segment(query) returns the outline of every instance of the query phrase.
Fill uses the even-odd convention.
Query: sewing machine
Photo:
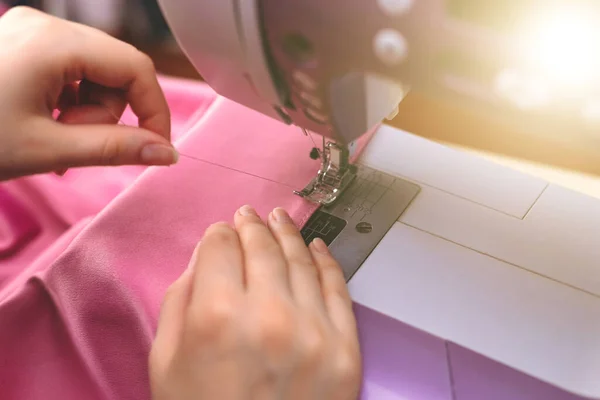
[[[357,309],[366,364],[378,372],[378,378],[367,383],[365,392],[378,399],[511,400],[600,399],[600,223],[600,201],[379,123],[392,116],[409,90],[420,91],[524,127],[539,127],[549,139],[567,133],[581,137],[593,137],[600,125],[600,52],[598,26],[599,8],[591,2],[481,1],[455,0],[304,0],[158,1],[182,49],[209,84],[222,95],[266,115],[324,137],[314,154],[322,163],[318,175],[296,194],[322,205],[302,231],[307,241],[318,235],[325,239],[343,266]],[[356,151],[363,150],[359,160],[352,162]]]

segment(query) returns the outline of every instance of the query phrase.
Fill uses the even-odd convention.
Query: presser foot
[[[303,190],[294,192],[294,193],[311,201],[323,205],[332,205],[344,191],[353,181],[356,176],[356,167],[349,163],[349,152],[347,148],[332,142],[324,143],[323,149],[320,153],[321,159],[321,167],[316,176]]]

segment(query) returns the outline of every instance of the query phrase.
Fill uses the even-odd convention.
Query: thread
[[[186,154],[182,153],[178,151],[179,156],[192,160],[204,163],[210,165],[229,170],[235,172],[240,173],[280,185],[288,187],[293,190],[296,190],[296,188],[290,185],[274,180],[234,168],[230,167],[217,163],[206,160],[201,158]],[[112,112],[109,107],[103,104],[97,104],[105,108],[109,115],[113,117],[118,124],[124,126],[129,126],[123,122],[121,118],[120,118]]]
[[[317,145],[312,135],[309,131],[302,127],[300,129],[304,135],[309,137],[314,147],[319,153],[319,157],[323,162],[323,152],[325,148],[325,137],[322,137],[322,146],[320,150]],[[113,117],[118,124],[125,126],[127,126],[122,120],[122,119],[115,114],[109,107],[104,104],[99,104],[99,103],[95,104],[105,108],[109,115]],[[198,161],[209,163],[211,163],[207,161],[190,155],[188,155],[181,153],[177,153],[181,156]],[[228,168],[224,166],[220,167]]]

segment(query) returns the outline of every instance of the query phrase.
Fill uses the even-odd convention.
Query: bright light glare
[[[494,83],[497,94],[512,101],[515,105],[524,110],[539,108],[547,104],[551,99],[551,94],[547,84],[542,80],[538,79],[534,76],[525,75],[517,70],[511,69],[507,69],[500,72]]]
[[[588,121],[598,123],[596,122],[600,122],[600,102],[600,99],[590,100],[584,107],[582,111],[582,116]]]
[[[527,30],[524,37],[525,54],[531,65],[548,79],[559,85],[579,86],[591,83],[598,77],[598,69],[600,57],[600,27],[593,18],[599,10],[573,6],[568,8],[559,9],[533,16],[529,21]]]

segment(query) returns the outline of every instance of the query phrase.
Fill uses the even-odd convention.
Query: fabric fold
[[[319,165],[309,158],[311,142],[293,129],[224,99],[220,98],[186,135],[178,141],[178,150],[195,158],[182,157],[177,165],[165,168],[148,168],[80,231],[65,249],[44,269],[39,269],[7,299],[0,304],[0,326],[9,328],[3,331],[0,346],[2,386],[12,395],[6,398],[35,399],[28,382],[7,376],[36,376],[36,387],[43,390],[47,399],[81,398],[81,385],[90,389],[85,398],[146,399],[150,397],[147,373],[147,358],[156,326],[161,300],[167,288],[185,269],[195,245],[209,225],[218,221],[231,221],[235,210],[245,204],[252,204],[264,218],[275,207],[285,207],[300,227],[317,207],[292,193],[293,189],[306,184],[307,170],[316,171]],[[26,330],[28,348],[18,347],[22,340],[24,314],[35,328]],[[75,383],[69,383],[76,365],[79,369],[77,374],[87,374]],[[285,152],[286,157],[274,163],[271,155]],[[3,374],[12,365],[19,365],[12,375]],[[244,139],[239,136],[240,127],[245,127],[248,135]],[[227,157],[220,153],[222,145],[228,148]],[[253,150],[259,148],[263,156],[258,158]],[[50,369],[40,368],[52,364]]]

